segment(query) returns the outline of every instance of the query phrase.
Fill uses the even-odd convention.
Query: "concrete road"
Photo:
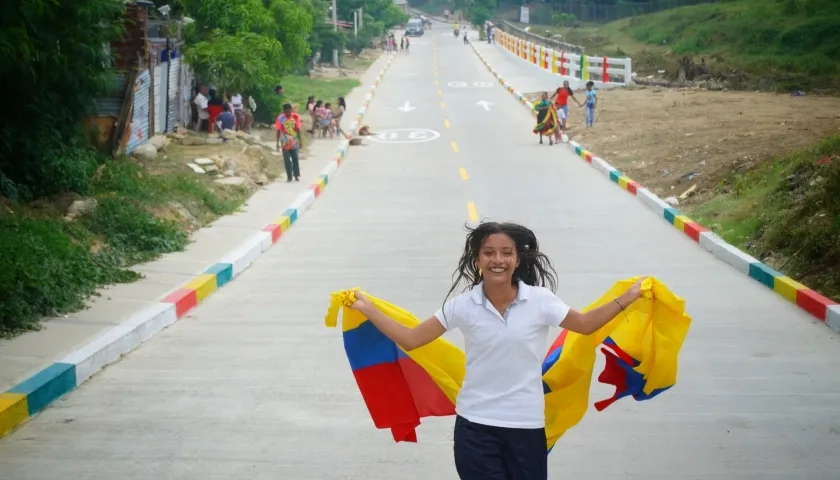
[[[352,149],[338,177],[293,229],[238,279],[214,295],[189,315],[0,442],[0,478],[17,480],[104,479],[351,479],[456,480],[451,453],[452,418],[426,421],[419,431],[419,444],[394,444],[388,431],[375,431],[349,371],[339,332],[322,327],[328,292],[357,285],[426,317],[440,307],[463,242],[463,222],[479,218],[517,221],[532,227],[560,273],[560,297],[581,308],[623,276],[655,274],[686,299],[695,321],[681,356],[680,382],[673,390],[648,403],[623,400],[603,413],[592,412],[561,440],[550,457],[552,478],[629,479],[836,479],[840,468],[840,341],[827,329],[761,286],[719,262],[567,151],[567,146],[539,145],[530,131],[534,118],[492,78],[472,51],[444,27],[435,27],[395,61],[382,83],[366,120],[381,139]],[[595,386],[595,397],[609,396],[605,389]]]

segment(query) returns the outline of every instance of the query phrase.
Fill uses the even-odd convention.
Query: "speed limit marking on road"
[[[489,88],[495,85],[491,82],[477,81],[468,82],[458,81],[454,81],[447,84],[449,87],[456,88]]]
[[[435,140],[440,137],[440,133],[436,131],[428,129],[412,128],[397,129],[385,130],[380,132],[374,136],[368,137],[371,141],[379,143],[406,144],[427,142]]]

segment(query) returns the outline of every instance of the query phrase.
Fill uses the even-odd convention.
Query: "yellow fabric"
[[[628,354],[641,363],[635,370],[645,376],[646,382],[644,393],[648,393],[675,385],[678,367],[678,355],[690,325],[691,319],[684,309],[684,300],[676,296],[663,283],[649,276],[641,285],[642,297],[598,331],[588,336],[568,332],[560,358],[542,377],[552,391],[545,396],[546,416],[546,431],[549,449],[570,428],[577,424],[582,418],[589,406],[589,390],[592,380],[597,348],[609,336]],[[639,278],[631,278],[616,283],[597,300],[581,311],[589,311],[613,301],[627,290]]]
[[[684,301],[655,278],[649,277],[641,284],[642,297],[598,331],[588,336],[568,332],[561,355],[555,364],[544,374],[543,379],[552,391],[545,396],[547,448],[551,449],[562,435],[581,420],[589,406],[589,394],[597,349],[608,336],[625,352],[641,363],[635,370],[644,375],[646,382],[644,392],[648,393],[674,385],[677,377],[678,355],[692,320],[684,311]],[[425,346],[408,352],[408,356],[425,369],[450,400],[455,401],[465,374],[465,355],[459,348],[442,337]],[[356,300],[352,290],[331,293],[331,301],[325,321],[326,327],[336,327],[339,311],[343,311],[342,331],[352,330],[367,320],[360,312],[347,308]],[[404,325],[412,328],[421,322],[410,313],[388,302],[368,295],[371,302],[387,316]],[[639,277],[618,281],[597,300],[581,311],[586,312],[613,301],[628,289]]]

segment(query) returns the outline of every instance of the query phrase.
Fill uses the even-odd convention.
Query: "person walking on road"
[[[292,182],[292,177],[296,181],[300,181],[299,151],[300,147],[301,123],[299,115],[294,112],[292,105],[287,103],[283,107],[283,113],[278,116],[275,126],[277,130],[277,142],[276,146],[277,150],[282,150],[285,170],[287,178],[287,182]]]
[[[613,301],[584,313],[572,309],[555,295],[556,273],[549,259],[540,249],[534,232],[523,226],[511,223],[486,222],[468,230],[464,250],[454,274],[455,281],[439,311],[414,328],[405,327],[384,314],[361,291],[355,290],[356,302],[350,307],[361,312],[385,336],[407,351],[424,346],[446,333],[456,329],[462,331],[466,346],[466,374],[455,406],[454,457],[456,470],[461,480],[548,480],[545,421],[545,403],[541,370],[549,327],[559,327],[585,335],[592,334],[612,320],[640,297],[641,279]],[[462,281],[467,285],[463,293],[448,299]]]
[[[345,137],[345,139],[350,139],[350,137],[341,127],[341,121],[346,111],[346,103],[344,97],[338,97],[338,107],[337,112],[334,117],[334,127],[336,131]]]
[[[595,117],[595,110],[597,103],[597,96],[594,87],[594,82],[590,81],[586,82],[585,103],[585,125],[587,129],[593,126]]]
[[[533,130],[534,133],[539,135],[539,143],[543,145],[543,136],[548,136],[550,146],[554,144],[553,138],[560,125],[557,118],[557,112],[553,104],[549,101],[547,92],[543,92],[541,96],[541,101],[534,104],[533,109],[537,116],[537,123]]]
[[[558,88],[551,97],[555,104],[555,108],[559,111],[562,110],[562,115],[559,115],[562,119],[561,129],[566,129],[566,120],[568,117],[568,99],[571,98],[579,106],[583,105],[574,97],[574,93],[570,86],[568,81],[564,81],[562,87]]]

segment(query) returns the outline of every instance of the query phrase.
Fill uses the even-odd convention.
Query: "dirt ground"
[[[798,97],[755,92],[713,91],[694,89],[675,89],[635,86],[630,88],[598,91],[599,101],[595,125],[591,130],[583,129],[584,111],[570,100],[569,136],[661,197],[678,196],[695,186],[695,190],[681,199],[679,203],[695,203],[707,199],[717,181],[735,171],[746,170],[761,162],[813,145],[826,135],[840,133],[840,98],[809,96]]]

